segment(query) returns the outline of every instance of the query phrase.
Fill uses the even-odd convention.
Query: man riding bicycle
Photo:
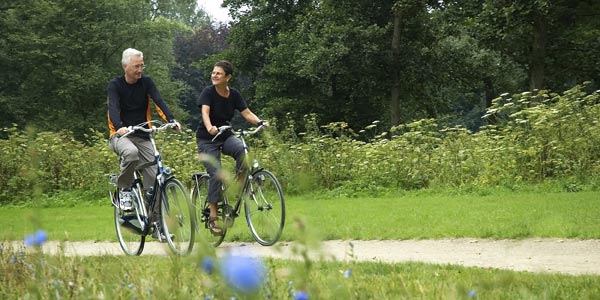
[[[133,175],[137,165],[154,160],[154,154],[148,133],[135,132],[125,137],[120,137],[129,131],[128,127],[151,120],[151,114],[150,103],[153,102],[158,115],[165,121],[176,124],[178,130],[180,126],[169,109],[151,78],[143,75],[143,71],[145,67],[142,52],[132,48],[123,51],[121,63],[125,74],[112,79],[108,85],[108,124],[110,131],[109,146],[121,159],[120,168],[121,172],[118,177],[117,184],[120,189],[119,197],[121,210],[133,210],[131,188],[133,181]],[[153,165],[142,170],[143,186],[147,189],[153,186],[158,166]],[[153,216],[159,216],[160,210],[153,212]],[[157,237],[156,233],[152,236]]]

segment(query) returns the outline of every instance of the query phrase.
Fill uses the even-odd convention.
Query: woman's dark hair
[[[220,67],[224,69],[225,75],[233,75],[234,68],[232,64],[230,62],[223,60],[221,61],[217,61],[219,62],[215,63],[214,67]]]

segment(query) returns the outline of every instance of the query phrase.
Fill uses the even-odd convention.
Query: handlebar
[[[154,121],[144,122],[137,125],[127,127],[129,131],[125,134],[119,137],[125,137],[131,134],[136,131],[140,131],[148,133],[157,132],[164,130],[167,128],[175,128],[177,127],[177,123],[161,123],[163,122],[152,120]],[[163,124],[156,128],[153,124],[150,128],[142,127],[150,123],[156,123]]]
[[[218,129],[218,133],[213,137],[212,141],[215,141],[218,136],[219,136],[226,131],[234,129],[233,128],[233,126],[229,125],[224,125],[217,128]],[[259,125],[259,126],[254,129],[255,130],[247,131],[243,129],[239,129],[240,135],[251,135],[255,134],[261,130],[266,126],[263,125]]]

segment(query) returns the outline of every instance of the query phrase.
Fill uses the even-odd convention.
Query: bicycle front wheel
[[[171,178],[166,181],[163,188],[161,208],[162,226],[163,232],[169,246],[174,253],[182,255],[190,253],[193,247],[195,236],[195,214],[185,189],[181,183],[176,178]]]
[[[194,175],[193,178],[192,202],[196,208],[198,224],[199,236],[200,241],[211,245],[215,247],[219,246],[223,241],[225,237],[227,228],[226,226],[221,226],[222,230],[222,234],[218,235],[213,234],[209,226],[210,210],[208,199],[208,182],[209,176],[205,174],[203,175]],[[221,220],[224,220],[224,214],[223,205],[219,204],[218,212],[217,214]]]
[[[244,201],[246,219],[252,234],[257,242],[264,246],[269,246],[274,244],[280,238],[285,222],[285,210],[284,199],[281,187],[275,176],[270,172],[266,170],[259,170],[252,175],[252,179],[247,186]]]
[[[144,248],[145,240],[145,236],[143,233],[143,229],[138,219],[138,201],[134,201],[134,211],[123,211],[119,206],[118,194],[119,195],[118,189],[112,194],[112,201],[114,208],[114,218],[117,237],[120,245],[125,254],[132,256],[137,256],[141,254]]]

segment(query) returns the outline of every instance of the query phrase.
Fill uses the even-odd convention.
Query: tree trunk
[[[534,20],[533,29],[533,39],[532,50],[530,56],[529,68],[530,86],[530,91],[543,89],[544,85],[544,63],[545,51],[547,40],[547,32],[546,21],[543,15],[537,15]]]
[[[485,92],[485,110],[486,110],[492,106],[492,100],[497,96],[494,87],[493,82],[491,77],[485,77],[483,80]],[[496,116],[495,114],[491,114],[486,120],[487,120],[488,124],[496,124],[497,120],[496,121]]]
[[[391,92],[390,115],[391,126],[395,126],[400,124],[401,120],[400,111],[401,80],[400,63],[400,47],[401,25],[401,17],[399,13],[394,13],[394,26],[391,49],[392,47],[392,77],[393,83]]]

